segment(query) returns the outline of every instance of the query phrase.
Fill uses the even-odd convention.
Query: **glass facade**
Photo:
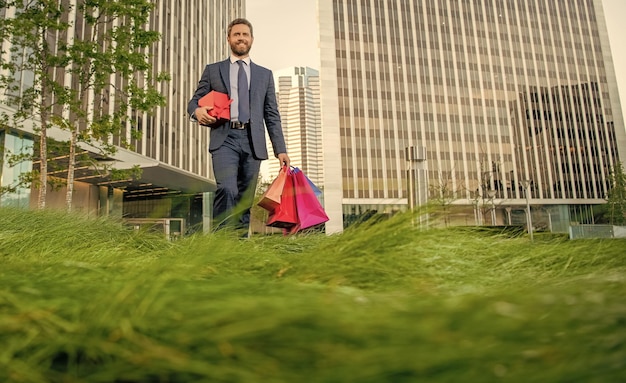
[[[430,200],[439,198],[445,188],[456,205],[472,205],[472,201],[489,197],[500,210],[499,220],[506,222],[503,207],[523,205],[524,196],[523,181],[529,180],[533,204],[601,204],[607,191],[609,170],[617,161],[626,140],[612,64],[600,0],[564,0],[547,2],[535,0],[408,0],[393,2],[378,0],[320,0],[320,31],[323,123],[326,163],[333,158],[341,160],[341,170],[325,168],[326,181],[340,185],[340,192],[336,196],[345,205],[381,205],[407,204],[406,147],[425,147]],[[328,207],[336,221],[344,208],[337,205]]]
[[[33,151],[33,140],[28,138],[20,137],[16,135],[4,132],[0,132],[0,155],[0,186],[13,189],[9,192],[0,194],[0,206],[26,208],[30,207],[30,200],[31,188],[19,187],[20,176],[32,170],[32,161],[26,160],[15,162],[10,159],[14,156],[27,155]]]

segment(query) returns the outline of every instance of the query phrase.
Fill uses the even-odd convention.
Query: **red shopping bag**
[[[298,224],[296,228],[292,228],[292,233],[301,230],[323,223],[329,220],[329,218],[325,212],[321,204],[317,198],[314,190],[311,185],[311,182],[302,171],[296,168],[292,171],[295,191],[295,202],[298,219]]]
[[[267,189],[262,196],[260,200],[257,204],[268,211],[273,212],[278,206],[281,202],[281,195],[283,191],[288,170],[285,166],[279,172],[278,176],[274,180]]]
[[[296,210],[295,192],[293,174],[291,170],[286,170],[286,176],[280,200],[280,204],[277,205],[273,212],[270,213],[268,220],[266,224],[268,226],[281,228],[289,230],[293,229],[298,223],[298,216]]]

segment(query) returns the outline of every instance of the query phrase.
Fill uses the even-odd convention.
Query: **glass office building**
[[[523,224],[527,196],[535,213],[547,218],[551,230],[564,231],[570,223],[593,221],[592,206],[605,202],[610,169],[626,155],[626,136],[601,0],[400,0],[319,0],[322,122],[324,142],[325,207],[331,219],[326,232],[341,231],[353,217],[368,212],[389,213],[408,208],[414,190],[426,188],[428,202],[447,200],[457,210],[446,219],[455,224]],[[418,161],[427,185],[412,185],[419,177],[408,177]],[[409,153],[424,153],[419,159]]]
[[[217,0],[208,2],[191,0],[173,1],[156,0],[147,28],[161,33],[161,40],[146,54],[151,57],[154,73],[168,72],[172,80],[160,84],[159,90],[166,99],[166,105],[150,114],[136,115],[134,121],[112,142],[118,146],[117,154],[105,159],[95,153],[88,153],[94,162],[114,163],[119,169],[138,165],[142,170],[141,179],[132,182],[110,180],[88,166],[76,169],[75,209],[136,219],[149,218],[183,218],[189,226],[210,221],[210,194],[215,188],[208,150],[208,129],[191,122],[187,114],[187,103],[192,96],[206,64],[225,59],[230,51],[226,41],[227,25],[233,18],[245,16],[245,0]],[[72,25],[72,33],[60,33],[50,39],[60,45],[73,34],[77,38],[89,38],[89,31],[83,17],[76,9],[77,0],[71,0],[67,19]],[[9,137],[34,137],[37,121],[31,121],[16,131],[6,131],[1,142],[5,144],[16,141]],[[87,95],[94,108],[107,108],[114,111],[116,99],[112,95]],[[55,73],[57,83],[71,85],[73,74],[60,68]],[[22,73],[15,78],[25,88],[32,83],[32,74]],[[57,198],[62,208],[64,199],[54,195],[66,193],[63,189],[57,192],[49,191],[50,206],[54,206]],[[16,10],[9,8],[0,10],[0,17],[12,17]],[[63,132],[51,131],[49,136],[63,141],[67,139]],[[8,174],[19,170],[4,168],[3,185],[7,180]],[[142,136],[136,140],[130,129],[138,129]],[[5,105],[0,105],[1,111],[11,115],[11,110]],[[11,48],[5,40],[2,51],[9,52]],[[53,175],[62,178],[68,176],[61,170]],[[131,149],[123,148],[121,142],[131,143]],[[111,85],[118,80],[112,76]],[[7,97],[3,90],[0,98]],[[38,194],[33,190],[30,195]]]

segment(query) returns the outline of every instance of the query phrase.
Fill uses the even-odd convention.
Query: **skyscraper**
[[[190,122],[186,112],[187,104],[196,87],[205,65],[228,57],[230,50],[226,42],[227,25],[233,18],[244,16],[245,4],[244,0],[224,0],[205,2],[187,0],[176,2],[157,0],[153,11],[150,16],[150,28],[161,33],[161,40],[152,52],[154,72],[158,73],[164,71],[170,74],[172,80],[163,84],[161,91],[167,98],[167,105],[159,110],[152,116],[142,118],[140,128],[144,133],[140,140],[134,142],[138,153],[203,177],[212,178],[207,147],[208,129]]]
[[[556,1],[522,0],[405,0],[394,2],[378,0],[319,0],[319,4],[324,151],[325,207],[331,219],[326,226],[327,232],[341,231],[349,217],[368,211],[383,213],[406,209],[409,202],[408,172],[412,166],[405,154],[424,148],[429,200],[446,199],[459,208],[458,221],[480,217],[479,206],[492,205],[493,222],[509,224],[522,217],[526,192],[534,205],[549,212],[551,222],[559,232],[572,222],[590,216],[591,206],[603,203],[609,186],[606,178],[616,162],[626,157],[626,137],[601,0],[562,0]]]
[[[288,152],[293,166],[299,167],[317,186],[322,186],[322,153],[321,130],[319,71],[308,67],[291,67],[274,72],[278,104]],[[279,167],[278,161],[271,159],[263,162],[268,171],[263,172],[272,177],[278,175]],[[268,145],[272,144],[268,140]]]

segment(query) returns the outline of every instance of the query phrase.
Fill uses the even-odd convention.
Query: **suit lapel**
[[[229,97],[231,92],[230,81],[230,59],[225,59],[227,60],[222,61],[219,66],[221,78],[227,90]]]
[[[250,77],[251,75],[250,84],[250,96],[251,100],[254,99],[255,94],[258,89],[259,80],[261,75],[261,73],[259,70],[259,66],[258,66],[251,61],[250,64]]]

